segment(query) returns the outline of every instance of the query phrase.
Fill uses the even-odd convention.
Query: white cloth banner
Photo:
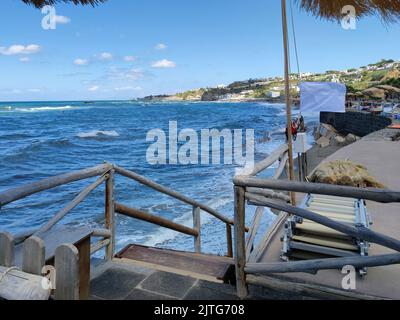
[[[342,84],[337,83],[325,82],[305,82],[300,84],[300,88],[301,112],[319,112],[323,111],[340,112],[345,112],[346,92],[346,86]]]

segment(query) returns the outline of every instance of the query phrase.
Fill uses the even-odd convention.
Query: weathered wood
[[[75,245],[92,234],[92,228],[85,226],[56,226],[51,229],[45,233],[41,235],[41,239],[45,242],[45,258],[46,262],[53,260],[55,253],[56,248],[61,245],[65,243],[70,243]],[[22,262],[23,250],[22,245],[18,245],[20,246],[16,246],[15,265],[22,268]]]
[[[42,286],[42,282],[46,280],[45,278],[39,276],[26,273],[21,271],[0,266],[0,297],[7,300],[48,300],[51,293],[51,289],[46,289]]]
[[[90,283],[90,258],[91,252],[90,237],[88,237],[76,244],[76,248],[78,249],[79,255],[79,300],[85,300],[89,299]]]
[[[287,152],[281,157],[279,165],[272,179],[279,179],[281,176],[286,167],[286,165],[288,161],[288,154]]]
[[[113,167],[109,164],[103,164],[98,166],[91,168],[73,172],[64,174],[49,178],[33,183],[14,188],[4,192],[0,193],[0,208],[5,205],[9,203],[13,202],[31,195],[63,185],[73,182],[78,181],[97,176],[104,174]]]
[[[94,190],[106,180],[107,176],[108,175],[103,175],[93,183],[87,187],[82,191],[65,207],[61,210],[51,219],[36,232],[35,231],[35,235],[40,235],[51,229],[51,228],[61,220],[72,210],[76,207]]]
[[[15,260],[15,241],[13,237],[10,233],[4,232],[0,232],[0,266],[9,267],[10,267],[14,266]]]
[[[264,207],[258,207],[256,210],[252,226],[249,233],[246,244],[246,259],[248,259],[254,246],[254,241],[258,231],[263,213],[265,209]]]
[[[400,192],[391,190],[368,188],[358,188],[343,186],[325,184],[301,182],[293,181],[252,178],[241,176],[236,176],[234,179],[234,184],[238,186],[246,187],[265,188],[277,190],[289,191],[305,193],[309,193],[335,196],[352,198],[369,200],[384,203],[389,203],[400,202]]]
[[[35,236],[32,236],[26,240],[23,244],[23,256],[22,271],[32,274],[38,275],[42,275],[42,270],[45,265],[45,245],[43,240]]]
[[[115,211],[120,214],[124,215],[151,223],[180,232],[186,234],[197,237],[199,233],[198,231],[188,227],[184,226],[163,218],[141,211],[137,209],[131,208],[118,203],[115,203]]]
[[[105,225],[107,229],[111,232],[110,242],[106,250],[106,257],[109,261],[113,258],[115,250],[115,170],[113,169],[109,171],[109,176],[106,182],[105,197]]]
[[[249,175],[254,176],[258,174],[272,165],[282,157],[288,150],[288,145],[286,144],[284,145],[283,145],[277,149],[265,159],[262,161],[256,164],[253,170]]]
[[[230,224],[226,224],[226,228],[227,246],[227,257],[233,258],[233,247],[232,232],[232,228]]]
[[[194,205],[193,210],[193,229],[197,231],[198,233],[198,235],[194,237],[194,244],[195,252],[200,253],[201,253],[201,211],[199,207],[195,207]]]
[[[350,236],[355,238],[360,239],[385,246],[396,251],[400,251],[400,241],[396,239],[390,237],[373,231],[367,228],[362,226],[358,226],[354,227],[343,223],[338,222],[324,216],[315,213],[305,209],[291,206],[291,205],[275,201],[276,200],[262,200],[263,204],[268,207],[289,213],[315,222]]]
[[[79,283],[80,279],[79,268],[79,254],[78,249],[74,246],[70,244],[66,244],[59,246],[56,250],[55,257],[56,279],[56,283],[55,300],[79,300]]]
[[[146,178],[131,171],[116,166],[115,168],[116,172],[126,177],[134,180],[155,190],[168,195],[190,205],[197,207],[224,222],[233,225],[233,221],[230,219],[224,216],[215,210],[208,206],[198,202],[183,195],[177,192],[159,184],[152,181]]]
[[[98,251],[105,247],[107,247],[110,243],[110,239],[104,239],[92,245],[90,250],[91,254],[93,254]]]
[[[244,188],[234,186],[234,204],[235,238],[235,256],[236,278],[237,294],[240,299],[246,298],[248,294],[248,289],[246,285],[246,277],[245,270],[246,258],[245,237],[245,233],[244,229],[245,223],[245,192]]]
[[[282,200],[286,202],[290,202],[290,196],[280,192],[276,192],[272,190],[268,189],[258,188],[253,188],[249,187],[251,188],[246,188],[246,195],[248,194],[261,195],[267,197],[267,198],[276,199]]]
[[[340,269],[347,265],[355,266],[355,268],[374,267],[396,264],[400,264],[400,254],[396,253],[397,254],[390,254],[375,256],[359,256],[336,258],[318,259],[303,261],[268,263],[248,263],[245,268],[246,273],[257,274],[286,273],[297,272],[318,272],[319,270]]]
[[[280,278],[275,275],[267,276],[266,275],[260,276],[249,274],[247,277],[247,282],[252,285],[260,286],[274,290],[282,293],[286,292],[290,294],[296,293],[302,295],[306,294],[317,298],[318,299],[327,299],[331,300],[348,299],[355,300],[353,299],[366,300],[385,300],[384,298],[362,294],[352,291],[347,291],[325,286],[293,280],[286,277],[284,278]]]
[[[111,231],[107,229],[93,229],[92,235],[93,237],[97,237],[110,238],[112,235]]]
[[[40,229],[38,228],[34,228],[30,229],[24,230],[23,231],[16,233],[13,235],[15,240],[15,243],[18,244],[25,241],[25,240],[31,236]]]

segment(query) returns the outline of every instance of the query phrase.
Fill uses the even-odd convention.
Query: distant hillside
[[[201,88],[183,92],[172,95],[161,95],[144,97],[143,100],[148,101],[250,101],[255,100],[282,101],[284,92],[284,79],[280,77],[269,77],[271,78],[252,79],[234,82],[226,86],[222,86],[211,88]],[[300,81],[334,82],[346,84],[349,93],[357,93],[372,87],[379,85],[388,85],[400,88],[400,61],[390,60],[384,59],[378,62],[357,68],[340,71],[330,70],[323,73],[304,73],[300,74]],[[299,92],[299,74],[292,74],[291,77],[292,96],[297,96]]]

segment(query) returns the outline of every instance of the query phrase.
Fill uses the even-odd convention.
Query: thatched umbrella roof
[[[372,98],[379,99],[384,99],[385,97],[385,90],[379,88],[373,87],[374,88],[370,88],[363,91],[363,94],[368,96]]]
[[[390,93],[398,93],[396,94],[400,93],[400,89],[389,85],[380,85],[376,86],[377,88],[382,89]]]
[[[377,15],[387,22],[393,22],[400,19],[400,1],[394,0],[297,0],[299,3],[301,8],[311,13],[316,16],[330,20],[340,20],[344,17],[341,12],[343,7],[350,5],[354,6],[356,13],[356,17],[360,18],[371,15]]]
[[[87,5],[91,5],[93,6],[106,1],[108,0],[22,0],[24,3],[32,5],[38,8],[40,8],[46,5],[54,5],[58,3],[72,3],[76,5],[78,4]]]

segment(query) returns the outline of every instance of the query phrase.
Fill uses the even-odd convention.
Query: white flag
[[[345,112],[346,92],[346,86],[342,84],[338,83],[324,82],[305,82],[300,84],[300,89],[301,111],[305,113],[308,112],[318,112],[322,111],[341,112]]]

